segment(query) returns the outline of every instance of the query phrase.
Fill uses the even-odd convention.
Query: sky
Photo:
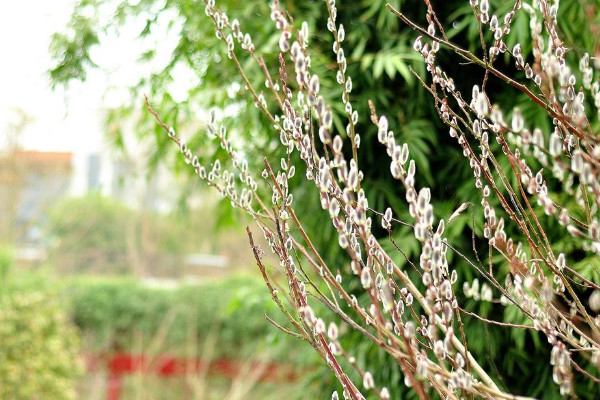
[[[0,54],[5,54],[4,61],[0,66],[0,128],[7,136],[10,124],[14,124],[18,118],[18,110],[24,112],[32,121],[21,135],[20,142],[21,146],[29,150],[62,151],[74,151],[94,148],[101,144],[100,121],[97,110],[101,107],[102,94],[105,89],[97,74],[86,84],[75,85],[67,92],[60,90],[53,92],[50,87],[47,71],[52,64],[48,49],[52,33],[63,29],[67,22],[74,3],[72,0],[26,0],[6,3],[0,16]]]
[[[140,51],[140,43],[135,41],[139,27],[131,25],[121,31],[120,37],[110,36],[104,38],[102,44],[91,52],[93,60],[100,63],[101,69],[88,72],[88,79],[83,83],[72,83],[67,91],[62,88],[51,89],[47,72],[53,64],[48,50],[52,33],[64,31],[74,6],[75,0],[24,0],[4,3],[0,17],[0,53],[5,61],[0,64],[0,129],[3,145],[12,125],[18,120],[21,112],[25,113],[31,121],[21,134],[19,142],[22,148],[29,150],[52,151],[68,151],[78,153],[93,152],[106,145],[102,133],[102,110],[127,100],[125,86],[136,81],[142,68],[135,62]],[[160,34],[160,43],[149,44],[163,51],[168,58],[169,35]]]

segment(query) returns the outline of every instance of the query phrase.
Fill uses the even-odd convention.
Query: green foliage
[[[68,33],[55,33],[52,37],[51,51],[59,61],[57,66],[50,71],[50,76],[54,83],[71,79],[78,79],[84,81],[86,78],[88,69],[97,65],[92,61],[89,53],[90,49],[95,45],[99,43],[98,32],[94,30],[94,19],[84,15],[83,11],[88,7],[92,6],[96,2],[86,1],[81,1],[78,6],[78,9],[73,13],[72,18],[67,27]]]
[[[0,298],[0,398],[5,399],[23,400],[44,398],[62,400],[74,399],[76,386],[83,371],[83,364],[79,354],[80,341],[77,331],[68,319],[55,291],[38,279],[27,278],[19,281],[3,282]]]

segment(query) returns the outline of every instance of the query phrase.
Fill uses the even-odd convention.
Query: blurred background
[[[168,49],[151,63],[142,65],[135,37],[140,33],[135,19],[117,31],[99,33],[103,44],[93,49],[93,59],[102,61],[82,79],[58,85],[49,72],[63,52],[55,50],[62,34],[81,40],[84,24],[70,25],[86,4],[67,0],[48,1],[36,0],[3,5],[0,17],[0,49],[6,57],[0,68],[0,399],[275,399],[310,390],[310,383],[300,382],[299,373],[314,368],[315,358],[305,345],[282,336],[265,319],[265,313],[279,319],[268,292],[257,274],[243,227],[251,222],[232,212],[213,195],[170,167],[153,161],[149,145],[138,140],[134,117],[119,119],[119,139],[111,134],[111,113],[132,101],[130,85],[168,61],[177,38],[167,32],[167,19],[157,24],[166,36],[155,35],[150,46],[158,52]],[[106,11],[97,3],[89,3],[97,9],[81,11],[90,21],[101,19]],[[172,96],[189,89],[184,83],[168,87]],[[185,70],[177,75],[185,83]]]

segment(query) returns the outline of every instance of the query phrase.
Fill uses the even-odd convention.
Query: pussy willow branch
[[[510,206],[508,201],[497,186],[494,180],[483,166],[479,160],[476,160],[486,180],[491,186],[505,211],[506,211],[510,218],[526,232],[526,236],[529,237],[528,229],[525,223],[519,219],[515,211]],[[426,81],[413,71],[413,73],[421,83],[423,87],[431,93],[436,103],[440,103],[441,101],[436,91],[424,82]],[[450,108],[449,112],[469,130],[471,130],[470,126],[473,122],[468,123],[460,116],[451,109]],[[502,170],[490,151],[490,158],[496,170]],[[510,185],[503,180],[503,187],[510,193],[514,193]],[[470,146],[468,141],[465,141],[464,145],[471,155],[475,153]],[[458,130],[463,135],[465,135],[460,126],[451,124],[450,126]],[[468,117],[470,117],[467,112],[463,110]]]
[[[356,141],[356,128],[354,123],[352,119],[352,114],[347,115],[350,128],[349,137],[351,141],[352,145],[352,155],[358,167],[358,147]],[[350,100],[350,94],[346,87],[346,82],[347,78],[342,63],[338,63],[338,68],[342,75],[342,90],[349,103]],[[342,46],[341,41],[338,40],[338,29],[334,23],[332,33],[334,35],[334,39],[338,44],[341,50]],[[331,4],[326,1],[329,16],[332,17],[332,13]],[[358,188],[360,188],[360,180],[359,184]]]
[[[452,339],[452,343],[457,350],[467,358],[468,358],[474,370],[489,387],[494,391],[501,392],[495,383],[477,362],[473,356],[468,352],[458,338],[453,335]],[[403,282],[409,290],[422,306],[427,315],[431,315],[432,311],[423,296],[414,285],[410,279],[401,271],[397,269],[401,277],[404,278]],[[371,112],[371,119],[378,122],[378,117],[373,106]],[[447,328],[441,324],[438,324],[438,328],[446,334]],[[472,262],[471,265],[478,269]],[[493,281],[493,276],[491,278]],[[382,252],[384,252],[382,248]]]
[[[316,335],[319,346],[315,346],[315,349],[321,349],[324,351],[331,362],[328,363],[334,372],[345,385],[350,394],[354,400],[360,400],[359,394],[355,392],[355,388],[349,380],[337,362],[335,357],[331,352],[322,334],[317,333]],[[282,311],[288,315],[287,311],[280,302],[273,287],[270,283],[266,270],[262,263],[260,256],[254,242],[250,229],[247,227],[246,229],[249,240],[255,259],[263,277],[275,301]],[[290,315],[288,318],[300,331],[308,335],[295,321]],[[306,303],[302,302],[302,306],[306,306]],[[313,343],[311,339],[308,343]]]
[[[430,34],[424,29],[412,21],[388,3],[386,7],[402,21],[413,29],[434,40],[447,47],[465,59],[474,63],[487,70],[500,79],[526,94],[529,97],[536,103],[542,107],[553,117],[559,120],[564,124],[577,136],[584,141],[594,143],[598,143],[600,139],[582,131],[576,127],[572,125],[571,121],[562,114],[554,110],[554,108],[546,103],[536,95],[526,86],[514,80],[498,70],[491,65],[483,61],[469,51],[462,48],[442,38]]]
[[[526,219],[525,221],[531,225],[532,231],[537,237],[538,233],[543,237],[538,239],[538,245],[534,244],[529,238],[529,243],[532,248],[532,253],[538,255],[552,272],[560,277],[563,283],[573,298],[579,310],[584,316],[584,318],[596,334],[600,335],[598,328],[594,323],[563,273],[559,271],[554,267],[555,259],[552,253],[549,241],[542,226],[529,201],[521,182],[520,175],[515,164],[515,157],[500,131],[501,143],[507,155],[513,172],[517,178],[517,184],[521,193],[521,197],[525,203],[528,213],[535,223],[535,225]],[[492,179],[488,175],[486,170],[481,164],[480,166],[489,184],[490,183],[496,192],[497,197],[501,200],[504,208],[519,225],[523,229],[526,237],[531,238],[526,224],[522,224],[513,212],[511,215],[511,208],[502,195]],[[511,186],[508,182],[503,170],[490,152],[490,157],[497,173],[503,183],[504,188],[510,193],[512,193],[512,199],[518,199]],[[542,246],[541,247],[549,258],[545,257],[538,246]],[[524,210],[521,207],[521,215],[526,215]],[[437,101],[437,94],[432,92]],[[464,124],[469,129],[471,128],[466,123]],[[468,147],[468,141],[464,144]],[[516,202],[520,207],[520,202]]]
[[[292,207],[286,207],[289,213],[296,226],[299,230],[304,240],[308,245],[313,255],[317,258],[318,262],[314,262],[312,258],[304,248],[300,246],[298,248],[314,267],[318,273],[320,273],[319,269],[322,270],[326,279],[324,280],[331,292],[332,290],[329,285],[333,285],[338,293],[350,304],[353,304],[352,300],[348,294],[334,278],[329,268],[321,257],[319,253],[314,246],[297,217]],[[282,194],[282,190],[279,186],[269,163],[265,158],[264,163],[266,168],[271,178],[273,185],[280,194]],[[358,307],[353,307],[356,312],[366,321],[369,317]],[[396,338],[392,335],[388,333],[387,335],[388,339],[395,341]],[[421,294],[415,289],[415,292],[414,296],[416,297]],[[336,302],[336,306],[341,312],[341,309]],[[332,291],[332,297],[335,302],[335,297]],[[375,326],[380,329],[379,325]]]
[[[345,374],[337,362],[335,357],[330,350],[322,333],[316,333],[317,340],[321,346],[315,349],[322,349],[319,353],[325,352],[324,359],[330,360],[329,366],[339,378],[354,399],[359,400],[359,392],[355,392],[356,389],[352,383]],[[265,158],[265,166],[270,173],[273,184],[280,190],[280,194],[282,194],[269,163]],[[302,296],[298,296],[299,306],[306,308],[307,304]],[[289,276],[296,291],[298,291],[297,285],[297,281],[294,277]],[[297,227],[303,231],[304,231],[296,217]],[[278,234],[282,236],[282,231],[278,224]],[[314,253],[320,258],[319,254],[313,245]],[[257,258],[257,263],[261,264],[260,260],[255,252],[255,258]],[[293,211],[292,207],[283,206],[289,211]],[[285,246],[283,246],[283,238],[281,238],[283,252],[285,252]],[[266,277],[266,273],[263,273],[263,277]],[[249,232],[249,236],[251,239],[251,235]],[[309,241],[310,245],[313,244]]]
[[[294,209],[290,206],[284,207],[291,217],[296,227],[299,231],[304,241],[309,247],[312,254],[317,260],[317,264],[318,268],[315,270],[322,269],[327,278],[325,282],[331,292],[331,289],[330,285],[336,285],[339,292],[341,288],[335,279],[329,268],[315,247],[296,215]],[[264,164],[274,187],[283,199],[283,191],[278,183],[270,164],[266,158],[264,158]]]
[[[493,381],[479,365],[469,352],[468,353],[462,343],[454,335],[452,339],[455,348],[467,358],[475,371],[486,383],[491,389],[497,392],[500,391]],[[432,312],[427,305],[422,295],[409,278],[403,272],[396,268],[395,271],[412,294],[423,307],[427,314],[431,315]],[[319,261],[319,263],[325,271],[329,271],[325,263],[322,259],[306,233],[292,208],[288,206],[287,210],[295,223],[296,227],[300,230],[301,234]],[[281,191],[274,177],[273,171],[271,169],[269,164],[265,159],[265,165],[270,175],[274,185]],[[340,293],[345,293],[334,279],[331,283],[335,285]],[[440,326],[443,332],[446,331],[444,327]],[[347,301],[351,300],[347,296]],[[394,338],[391,334],[389,337]]]
[[[553,274],[561,279],[563,285],[572,297],[573,301],[593,332],[598,336],[598,328],[595,323],[591,319],[582,303],[571,287],[570,283],[570,278],[554,267],[556,260],[551,250],[549,241],[545,234],[545,232],[532,208],[527,195],[526,195],[521,183],[520,174],[517,170],[515,163],[516,158],[512,153],[506,142],[501,135],[501,144],[504,148],[504,152],[508,155],[513,172],[518,179],[518,186],[529,212],[535,223],[535,225],[528,221],[532,228],[537,227],[538,230],[532,229],[540,245],[546,252],[546,258],[539,250],[539,248],[535,247],[537,251],[532,252],[533,256],[541,258]],[[591,215],[587,191],[585,187],[581,187],[584,200],[584,207],[588,221],[591,221]],[[439,40],[430,34],[423,29],[418,27],[414,24],[409,23],[409,25],[432,39]],[[509,185],[506,184],[503,177],[502,170],[495,165],[497,171],[505,186],[510,191]],[[573,329],[577,332],[584,338],[590,341],[590,337],[583,333],[578,329]],[[564,339],[573,345],[577,348],[577,344],[573,343],[575,340],[569,336],[570,337]],[[456,49],[452,49],[462,56],[471,55],[467,53],[462,53]],[[406,18],[397,12],[396,13],[403,21],[407,22]],[[572,329],[574,324],[570,321],[565,321]],[[543,243],[537,235],[537,231],[542,235]],[[431,91],[437,101],[437,96],[435,90]],[[534,244],[528,234],[530,246]],[[511,198],[515,204],[514,199],[518,197],[511,195]],[[489,70],[490,72],[489,66],[486,67],[486,76]],[[560,317],[566,320],[565,316],[559,313]],[[550,304],[550,308],[555,308],[554,304]],[[450,43],[442,43],[450,46],[452,48]],[[471,130],[469,126],[465,124],[467,129]],[[598,161],[594,160],[593,164],[595,165]],[[524,210],[520,215],[525,215]],[[545,108],[552,115],[546,106]],[[588,146],[588,150],[592,149]],[[539,298],[539,293],[536,294]]]
[[[528,211],[527,215],[518,201],[513,200],[518,198],[508,182],[503,170],[490,151],[490,157],[497,173],[503,183],[504,188],[511,194],[511,198],[517,207],[521,207],[520,216],[530,215],[535,223],[535,225],[526,218],[524,221],[519,220],[514,212],[500,191],[495,182],[478,160],[476,160],[484,175],[488,183],[491,185],[504,208],[523,231],[527,238],[533,254],[539,256],[552,272],[560,277],[563,283],[573,298],[579,310],[584,316],[584,318],[596,334],[600,334],[597,327],[594,323],[563,273],[559,271],[554,267],[555,259],[552,253],[549,241],[542,226],[535,213],[521,184],[520,175],[514,163],[515,158],[506,141],[501,135],[501,142],[500,142],[508,156],[512,170],[517,178],[517,184]],[[440,101],[436,93],[418,76],[417,77],[424,87],[432,93],[436,102]],[[531,225],[532,231],[537,238],[539,244],[535,244],[532,240],[527,225],[527,221]],[[463,145],[468,147],[471,154],[475,154],[467,142]],[[470,130],[469,125],[463,121],[463,124]],[[541,234],[544,242],[538,236],[538,232]],[[545,251],[542,253],[539,246]],[[460,127],[456,126],[454,127],[460,130]],[[495,287],[501,287],[497,283]],[[545,256],[550,256],[550,259]]]
[[[296,332],[286,328],[282,326],[271,318],[270,316],[265,314],[265,319],[270,323],[276,328],[284,333],[294,337],[301,340],[305,340],[306,342],[306,338],[302,335]]]
[[[490,283],[498,289],[515,305],[523,312],[531,317],[519,304],[504,288],[500,283],[496,281],[495,277],[490,273],[485,272],[483,269],[478,266],[464,254],[454,247],[449,243],[445,243],[445,247],[446,246],[464,260],[474,269],[481,275],[487,279]],[[392,218],[392,222],[393,221],[402,225],[408,226],[414,229],[414,224],[403,221],[396,218]],[[377,122],[378,118],[375,107],[372,104],[371,109],[371,119]],[[375,210],[371,209],[371,211],[382,216],[382,213],[380,213]]]
[[[459,307],[460,312],[469,316],[477,319],[484,322],[495,325],[511,328],[528,329],[534,329],[534,327],[529,325],[516,324],[510,323],[501,322],[487,319],[478,315],[478,314],[465,310],[467,309],[461,308]]]
[[[247,236],[254,256],[264,281],[273,299],[279,308],[284,314],[287,318],[304,338],[308,338],[308,333],[304,329],[293,317],[281,302],[277,294],[277,291],[272,285],[265,268],[261,260],[261,257],[253,239],[252,233],[248,227],[246,227]]]

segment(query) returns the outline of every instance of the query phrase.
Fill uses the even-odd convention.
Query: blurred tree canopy
[[[175,171],[184,171],[182,161],[168,150],[168,139],[147,112],[143,112],[143,93],[147,95],[166,123],[175,126],[206,166],[214,157],[225,159],[215,141],[205,136],[203,120],[209,108],[216,107],[236,144],[252,143],[253,148],[243,147],[255,163],[251,168],[262,169],[262,157],[277,160],[276,145],[279,139],[254,105],[233,63],[227,59],[224,44],[215,37],[213,24],[203,14],[203,5],[191,0],[167,0],[111,1],[83,0],[76,6],[66,32],[55,33],[51,50],[55,63],[49,73],[54,84],[67,84],[73,80],[85,80],[87,71],[103,62],[92,57],[94,46],[101,46],[107,34],[131,25],[139,27],[140,63],[154,66],[150,73],[142,73],[129,86],[130,98],[120,107],[110,111],[106,121],[107,133],[119,148],[126,150],[125,121],[136,119],[135,132],[140,140],[151,142],[149,164],[170,163]],[[416,35],[385,8],[386,0],[365,0],[340,3],[337,17],[347,32],[344,48],[348,58],[348,73],[353,79],[352,102],[360,117],[358,127],[362,138],[358,162],[365,175],[364,188],[371,207],[380,211],[389,205],[401,219],[410,220],[402,199],[404,195],[389,174],[389,161],[379,155],[385,151],[376,140],[376,128],[368,122],[368,99],[373,101],[379,114],[387,115],[399,141],[406,142],[417,165],[417,182],[431,186],[437,217],[447,217],[463,202],[472,201],[472,172],[437,117],[432,101],[412,72],[425,77],[423,62],[411,48]],[[558,398],[558,389],[551,383],[551,371],[546,364],[539,364],[526,352],[529,346],[545,349],[537,335],[522,331],[506,336],[506,329],[491,325],[483,327],[475,320],[465,320],[466,335],[475,338],[473,352],[484,355],[483,365],[496,373],[499,385],[508,386],[517,393],[529,388],[533,377],[538,384],[530,395]],[[331,47],[334,41],[326,28],[327,11],[324,2],[281,0],[283,8],[289,11],[299,28],[302,20],[308,23],[312,52],[312,68],[321,78],[321,92],[329,102],[340,105],[341,90],[335,81],[335,60]],[[277,75],[278,35],[270,18],[268,1],[225,0],[218,2],[231,18],[240,19],[243,32],[249,32],[273,75]],[[591,34],[600,24],[600,13],[589,10],[598,5],[593,0],[562,0],[558,18],[563,36],[578,56],[587,48],[600,53],[599,36]],[[478,24],[467,1],[452,2],[430,1],[452,41],[481,55]],[[476,238],[481,236],[482,209],[475,200],[474,205],[446,227],[452,244],[471,256],[474,246],[485,262],[488,247]],[[491,100],[502,105],[507,112],[517,105],[527,121],[549,132],[550,122],[526,96],[492,78],[487,85],[495,95]],[[442,49],[437,58],[454,78],[458,89],[470,94],[472,85],[481,83],[484,72],[476,66],[466,64]],[[348,269],[336,246],[329,245],[334,230],[313,217],[302,221],[326,258]],[[298,183],[293,189],[300,215],[315,215],[306,211],[320,209],[315,188]],[[521,9],[517,14],[507,41],[509,48],[518,41],[528,43],[529,17]],[[420,1],[389,0],[391,4],[418,23],[424,24],[426,5]],[[401,227],[394,230],[393,239],[409,258],[418,254],[418,244],[409,230]],[[472,307],[482,317],[511,320],[511,309],[491,304],[473,303]],[[165,28],[175,36],[170,55],[158,66],[160,58],[154,42]],[[255,62],[240,54],[243,68],[255,88],[264,88],[264,76]],[[569,254],[569,243],[558,226],[551,240],[559,250]],[[450,259],[459,271],[460,279],[470,280],[476,275],[461,259]],[[513,7],[513,2],[490,0],[490,8],[500,16]],[[344,109],[335,107],[334,123],[338,132],[345,132]],[[598,261],[570,255],[572,262],[588,266],[590,275]],[[496,68],[521,76],[507,59],[499,59]],[[393,376],[394,370],[382,360],[382,368],[375,368],[380,378]],[[168,89],[183,83],[186,95],[174,97]],[[388,241],[389,251],[403,265],[404,257]],[[506,275],[509,265],[500,265],[498,277]],[[522,52],[526,58],[532,50],[526,45]],[[368,349],[361,356],[367,357]]]
[[[181,253],[187,245],[179,237],[187,238],[182,227],[167,223],[167,219],[161,219],[149,213],[135,212],[122,204],[96,194],[92,194],[85,197],[64,200],[50,210],[47,226],[48,234],[54,244],[51,248],[50,259],[59,271],[70,273],[88,273],[92,272],[131,273],[142,275],[151,267],[150,263],[153,259],[165,261],[161,255]]]
[[[185,270],[185,254],[199,252],[223,254],[229,258],[232,265],[242,268],[246,267],[248,255],[239,253],[246,241],[245,236],[237,232],[223,232],[219,240],[213,239],[214,217],[211,216],[212,210],[207,208],[191,210],[187,213],[175,212],[166,215],[146,210],[134,210],[115,200],[93,193],[83,197],[65,199],[50,209],[45,228],[51,243],[49,257],[49,262],[62,274],[80,273],[120,274],[142,276],[182,276],[190,272]]]

